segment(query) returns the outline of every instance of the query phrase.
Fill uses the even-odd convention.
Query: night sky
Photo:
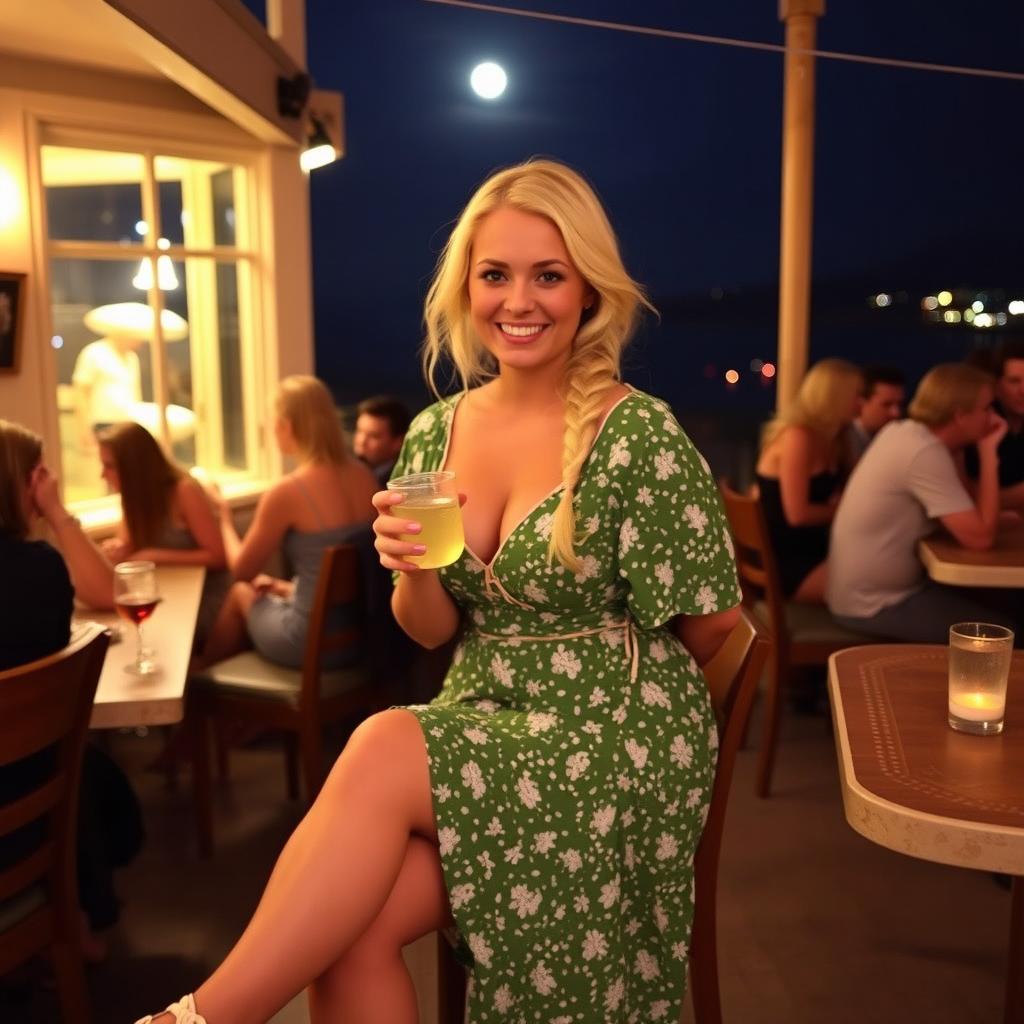
[[[631,273],[646,286],[664,317],[646,326],[628,364],[627,378],[680,404],[714,410],[768,408],[773,390],[747,371],[738,387],[726,390],[720,376],[728,364],[744,370],[752,357],[774,358],[777,295],[782,55],[522,19],[408,0],[307,0],[310,71],[318,86],[345,93],[348,150],[343,160],[312,173],[317,369],[345,404],[371,391],[391,390],[417,399],[423,392],[417,360],[422,295],[448,226],[474,188],[493,169],[541,153],[583,170],[606,203]],[[926,293],[959,286],[1024,293],[1021,253],[1024,83],[818,61],[818,85],[812,358],[835,354],[897,363],[912,375],[997,333],[923,325],[918,303]],[[1024,5],[1008,0],[900,4],[887,0],[831,3],[819,23],[818,48],[1024,72]],[[785,40],[774,0],[683,5],[677,0],[522,1],[530,9],[775,43]],[[467,86],[470,69],[487,58],[505,66],[510,88],[497,102],[480,101]],[[876,290],[900,294],[892,309],[868,311],[866,296]]]

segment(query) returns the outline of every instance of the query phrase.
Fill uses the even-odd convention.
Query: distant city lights
[[[1024,300],[1012,300],[1008,306],[1008,312],[1012,315],[1024,315]]]
[[[943,315],[943,318],[946,323],[957,323],[961,321],[961,313],[957,310],[946,310]]]
[[[750,363],[750,370],[756,373],[761,372],[764,365],[764,362],[760,359],[754,358]]]
[[[950,305],[953,300],[952,292],[945,290],[938,292],[937,301],[939,305],[944,307]]]
[[[769,362],[767,362],[762,365],[761,372],[762,376],[766,379],[770,379],[774,377],[776,373],[776,368],[774,364]]]
[[[938,300],[936,296],[929,295],[922,299],[922,309],[929,311],[933,311],[937,309],[938,305]]]
[[[493,62],[485,62],[476,66],[470,74],[470,84],[475,93],[483,99],[492,100],[498,98],[504,93],[507,83],[507,75],[501,66]]]
[[[734,369],[730,369],[725,372],[725,379],[728,384],[733,385],[737,384],[740,378],[740,374]]]
[[[64,341],[63,337],[59,335],[54,335],[51,340],[51,344],[52,348],[56,349],[60,349],[64,346]]]
[[[971,305],[972,310],[976,313],[982,313],[984,310],[984,303],[979,300],[975,300]]]
[[[975,327],[985,328],[993,326],[995,323],[995,317],[989,313],[982,312],[975,315],[973,323]]]
[[[148,226],[146,220],[138,220],[135,225],[135,230],[138,235],[145,236],[148,230]]]
[[[880,293],[875,295],[873,300],[876,306],[880,308],[884,308],[889,307],[892,303],[892,296],[887,293]]]

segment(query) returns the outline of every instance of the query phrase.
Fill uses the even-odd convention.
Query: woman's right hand
[[[57,518],[65,513],[60,499],[58,482],[56,478],[44,464],[40,463],[33,471],[29,479],[29,495],[38,514],[52,523]]]
[[[373,495],[372,502],[378,514],[372,525],[375,535],[375,545],[382,566],[390,570],[411,573],[422,571],[419,566],[403,559],[409,555],[423,555],[427,548],[422,544],[401,539],[402,534],[419,534],[422,528],[418,522],[401,517],[399,505],[404,501],[404,495],[394,491],[382,490]]]

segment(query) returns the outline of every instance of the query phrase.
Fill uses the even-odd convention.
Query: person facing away
[[[929,580],[917,555],[917,543],[941,524],[963,547],[982,551],[993,544],[999,512],[998,479],[998,447],[1006,431],[1006,422],[992,411],[993,385],[991,376],[972,365],[949,363],[934,367],[920,382],[905,420],[889,424],[880,433],[852,473],[839,504],[831,532],[828,607],[838,622],[859,632],[912,642],[947,643],[950,624],[974,620],[991,621],[1018,628],[1006,615],[985,605],[974,589],[945,586]],[[980,472],[976,499],[969,495],[957,463],[965,446],[977,444]]]
[[[416,995],[400,954],[404,943],[454,923],[473,973],[467,1019],[475,1023],[516,1020],[676,1020],[684,991],[693,894],[693,858],[710,798],[716,742],[714,716],[701,670],[736,623],[740,598],[727,530],[711,473],[664,403],[619,382],[620,357],[645,298],[622,264],[615,236],[597,197],[578,174],[561,164],[537,160],[495,174],[473,194],[446,246],[425,300],[427,373],[451,357],[464,389],[421,412],[411,427],[395,472],[452,469],[465,496],[466,550],[456,563],[440,570],[418,568],[408,557],[424,553],[394,491],[374,495],[376,542],[382,564],[397,574],[392,607],[408,635],[432,649],[464,630],[442,693],[431,703],[377,713],[355,731],[306,819],[286,846],[248,930],[224,963],[195,994],[153,1019],[233,1024],[266,1020],[301,987],[310,985],[310,1021],[415,1022]]]
[[[850,459],[845,444],[845,433],[859,407],[862,377],[857,367],[843,359],[823,359],[809,369],[793,402],[765,426],[755,474],[785,597],[798,602],[817,603],[824,601],[827,573],[828,531]]]
[[[20,425],[0,419],[0,562],[3,584],[0,588],[0,671],[15,668],[59,651],[69,643],[74,594],[98,608],[112,607],[112,568],[60,501],[57,482],[44,463],[41,438]],[[76,853],[82,922],[81,939],[83,955],[89,960],[102,959],[106,946],[95,933],[114,924],[120,915],[111,872],[134,857],[143,841],[139,806],[124,775],[106,755],[90,744],[85,750],[79,804]],[[0,768],[0,806],[43,784],[54,771],[53,750],[46,750]],[[46,841],[46,828],[41,820],[0,837],[0,873]],[[64,557],[46,541],[30,539],[39,519],[45,520],[64,550]]]
[[[854,463],[859,459],[880,430],[889,423],[902,417],[905,397],[905,378],[902,371],[892,367],[873,365],[862,367],[863,384],[858,413],[847,429],[847,442],[851,458]]]
[[[120,494],[122,517],[116,536],[102,543],[103,550],[112,561],[148,560],[160,565],[191,565],[204,567],[207,571],[197,623],[197,637],[201,639],[210,628],[228,587],[225,550],[214,505],[202,484],[168,457],[159,443],[146,428],[135,422],[123,422],[97,431],[102,477],[112,492]]]
[[[398,399],[383,395],[366,399],[358,404],[356,425],[353,440],[353,452],[371,468],[380,487],[385,487],[400,451],[411,420],[409,409]]]
[[[301,667],[321,560],[328,547],[369,535],[375,479],[367,466],[349,456],[331,394],[318,378],[299,375],[282,379],[275,399],[274,436],[282,453],[298,459],[298,467],[271,487],[260,499],[251,525],[243,540],[238,534],[227,502],[220,503],[221,528],[231,571],[237,581],[230,588],[199,661],[203,667],[252,646],[263,656],[281,665]],[[277,579],[260,572],[270,557],[281,547],[295,574],[292,580]]]
[[[1024,515],[1024,341],[1005,341],[997,350],[992,367],[995,378],[995,411],[1007,421],[1007,431],[998,448],[999,464],[1000,505]],[[968,446],[964,453],[968,477],[977,482],[979,475],[979,459],[976,447]]]

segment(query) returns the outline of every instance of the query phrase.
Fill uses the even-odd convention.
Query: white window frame
[[[155,279],[158,256],[168,256],[185,266],[186,285],[209,267],[212,273],[218,261],[236,265],[245,444],[247,464],[244,474],[232,473],[231,493],[241,496],[261,490],[270,469],[264,437],[261,395],[266,394],[267,344],[262,307],[264,257],[261,245],[260,190],[262,186],[259,151],[176,139],[158,139],[143,134],[105,131],[40,119],[30,135],[33,139],[33,190],[38,199],[37,237],[40,241],[40,290],[45,338],[53,335],[51,264],[52,259],[152,260],[155,281],[146,299],[155,312],[152,358],[153,398],[159,409],[160,432],[166,446],[169,440],[166,418],[167,394],[167,362],[160,317],[164,299]],[[143,158],[142,215],[147,225],[147,236],[141,244],[126,246],[117,242],[51,241],[47,224],[46,189],[42,179],[42,148],[46,145],[137,154]],[[174,157],[234,166],[235,246],[173,244],[163,250],[156,245],[161,230],[155,161],[157,157]],[[221,401],[218,351],[211,345],[189,345],[193,369],[193,406],[198,419],[205,419],[208,403]],[[104,526],[120,515],[112,496],[75,501],[73,510],[90,526]],[[223,463],[223,431],[213,438],[197,433],[196,462]],[[56,356],[47,345],[49,389],[56,419]],[[183,209],[195,211],[198,192],[182,181]],[[204,308],[202,287],[189,293],[198,296],[200,318],[216,315],[214,310]]]

